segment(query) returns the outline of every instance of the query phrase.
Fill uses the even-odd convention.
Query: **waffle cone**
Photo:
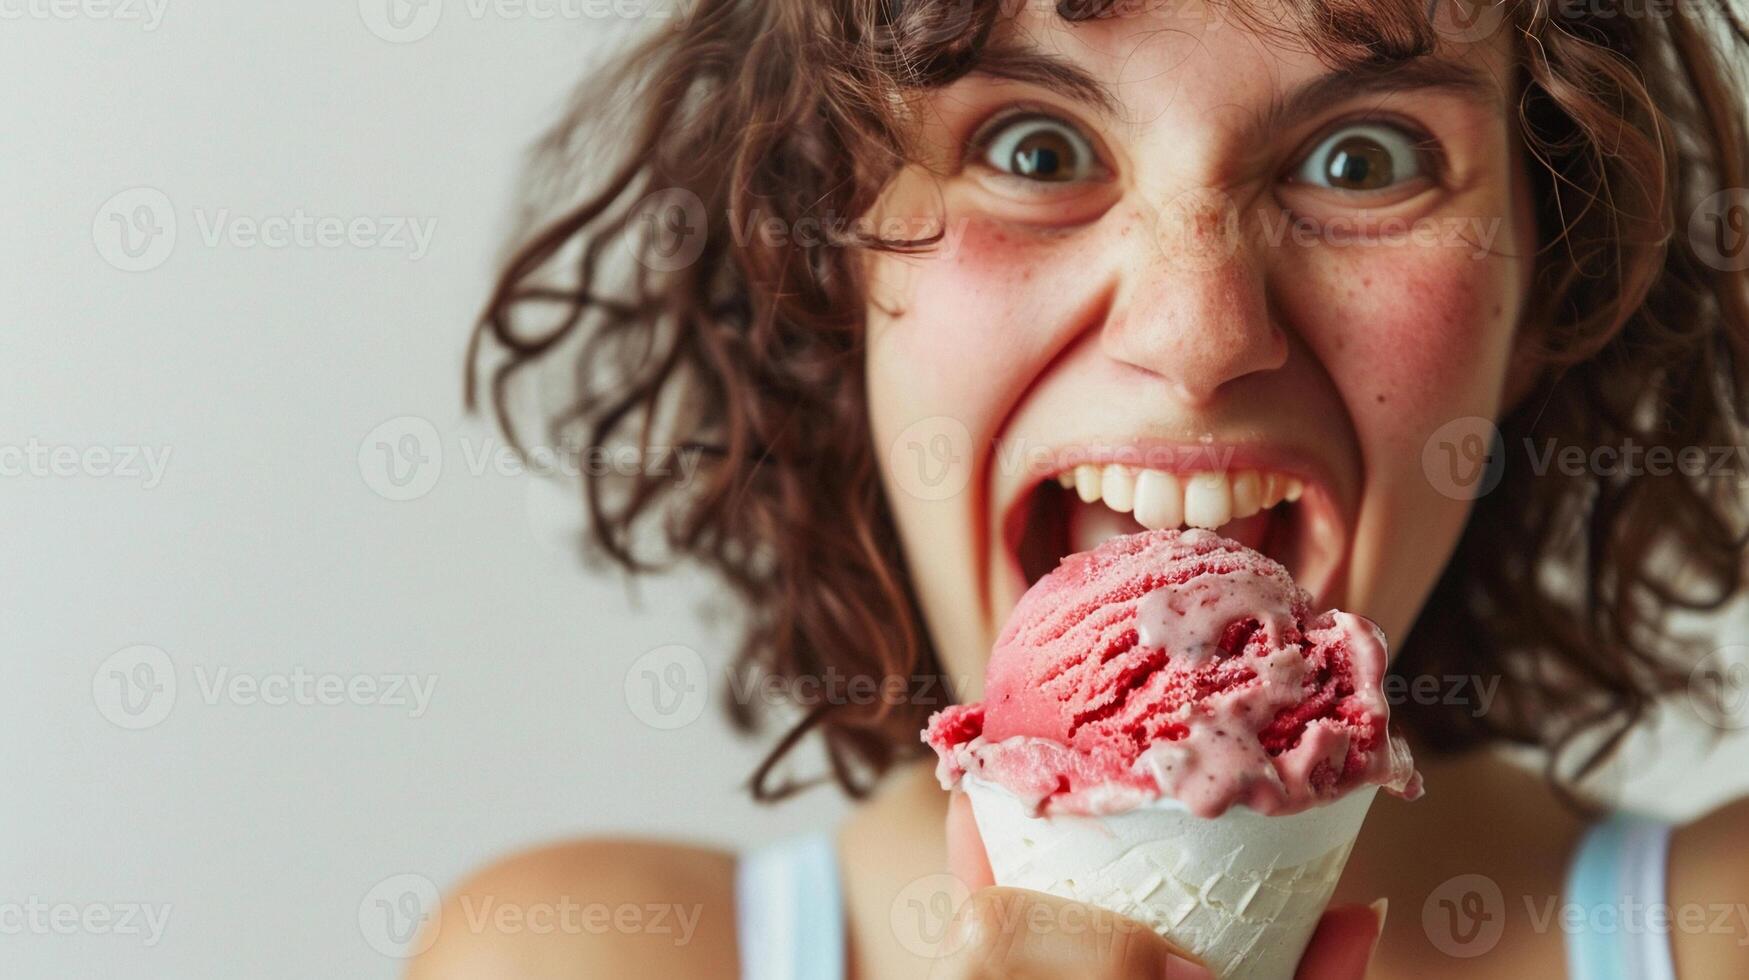
[[[1237,806],[1214,819],[1199,817],[1171,798],[1108,816],[1033,816],[1026,804],[1002,787],[969,774],[964,782],[997,884],[1039,891],[1107,909],[1139,921],[1199,958],[1222,980],[1290,980],[1341,874],[1377,787],[1365,785],[1325,805],[1286,816],[1268,816]]]

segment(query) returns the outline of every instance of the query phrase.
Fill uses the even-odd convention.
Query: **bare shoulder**
[[[1679,977],[1749,976],[1749,796],[1725,805],[1672,833],[1668,900],[1671,905],[1671,941]]]
[[[593,839],[561,843],[517,854],[482,869],[457,887],[429,928],[437,933],[427,949],[412,962],[407,980],[540,980],[594,976],[722,977],[735,975],[734,857],[727,852],[652,841]]]

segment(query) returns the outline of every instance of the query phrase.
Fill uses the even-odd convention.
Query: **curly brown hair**
[[[863,391],[864,249],[926,251],[932,240],[886,240],[828,219],[866,213],[891,175],[917,155],[902,117],[907,98],[976,70],[1003,72],[993,30],[1010,11],[1001,0],[699,0],[686,17],[645,39],[585,85],[534,152],[523,224],[469,348],[468,406],[477,407],[482,382],[508,439],[525,446],[510,404],[517,379],[539,361],[569,366],[563,403],[540,415],[544,438],[573,445],[706,454],[696,482],[654,465],[628,475],[589,472],[583,486],[591,551],[635,572],[693,560],[721,575],[745,610],[736,670],[792,680],[828,672],[906,678],[940,674],[880,482]],[[1519,132],[1531,161],[1540,240],[1529,320],[1538,332],[1530,390],[1498,423],[1507,445],[1531,438],[1577,447],[1734,445],[1746,412],[1742,390],[1749,326],[1744,274],[1700,253],[1684,224],[1708,195],[1747,185],[1741,82],[1732,69],[1749,39],[1729,1],[1674,0],[1637,11],[1536,0],[1506,0],[1506,25],[1517,32]],[[1663,627],[1672,609],[1712,610],[1742,590],[1743,504],[1736,482],[1702,474],[1633,479],[1617,471],[1572,475],[1507,466],[1497,489],[1477,501],[1456,551],[1395,663],[1396,673],[1501,676],[1495,710],[1483,715],[1407,703],[1401,720],[1437,752],[1505,742],[1544,747],[1558,789],[1556,758],[1586,732],[1605,736],[1577,771],[1594,767],[1662,695],[1685,686],[1696,649]],[[1441,39],[1422,0],[1293,0],[1285,23],[1233,2],[1222,9],[1253,28],[1298,36],[1333,67],[1385,66],[1431,52]],[[915,754],[928,705],[883,699],[809,707],[751,779],[756,798],[778,799],[799,785],[773,780],[773,766],[811,730],[823,734],[833,779],[854,796],[897,759]],[[827,233],[811,241],[735,233],[768,216],[795,228],[814,218]],[[1061,0],[1055,12],[1068,21],[1120,13],[1124,0]],[[729,701],[742,728],[757,721],[746,699]],[[687,248],[674,262],[649,249],[657,240]]]

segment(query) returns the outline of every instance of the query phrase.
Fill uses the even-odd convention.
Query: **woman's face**
[[[1370,77],[1337,72],[1311,55],[1277,46],[1194,4],[1071,25],[1034,3],[1000,30],[997,66],[930,93],[916,106],[930,159],[899,174],[875,212],[885,234],[945,236],[928,256],[870,255],[867,374],[876,450],[933,637],[966,696],[976,695],[986,652],[1018,596],[1061,556],[1139,527],[1211,526],[1284,561],[1321,608],[1336,604],[1375,618],[1393,639],[1405,634],[1458,539],[1469,505],[1454,477],[1423,466],[1476,430],[1459,420],[1497,415],[1535,242],[1514,131],[1508,32]]]

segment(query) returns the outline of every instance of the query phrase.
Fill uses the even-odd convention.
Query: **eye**
[[[1069,183],[1096,178],[1103,170],[1090,140],[1071,124],[1050,116],[1028,115],[999,121],[977,139],[985,164],[1000,172],[1040,183]]]
[[[1380,191],[1428,176],[1431,168],[1420,139],[1393,125],[1378,123],[1348,125],[1335,131],[1318,143],[1290,178],[1295,182],[1342,191],[1361,192]]]

